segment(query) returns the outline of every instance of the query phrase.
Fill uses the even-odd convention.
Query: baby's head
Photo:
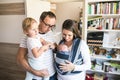
[[[58,51],[68,51],[68,47],[64,44],[60,44],[58,47]]]

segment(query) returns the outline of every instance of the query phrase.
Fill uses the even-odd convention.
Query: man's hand
[[[57,47],[57,43],[52,43],[43,39],[44,38],[40,38],[40,43],[41,41],[42,45],[49,45],[50,50],[51,49],[55,49]]]
[[[40,70],[34,70],[33,73],[34,74],[37,76],[44,77],[48,77],[49,75],[49,73],[47,69],[44,69]]]

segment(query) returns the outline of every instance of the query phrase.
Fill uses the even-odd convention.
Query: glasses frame
[[[48,28],[51,28],[53,30],[54,29],[56,25],[52,25],[48,24],[43,20],[41,21],[46,25],[44,26],[48,26]]]

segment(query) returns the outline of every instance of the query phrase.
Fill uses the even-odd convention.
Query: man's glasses
[[[44,22],[44,20],[41,21],[46,25],[44,26],[47,26],[53,30],[55,27],[55,25],[51,25]]]

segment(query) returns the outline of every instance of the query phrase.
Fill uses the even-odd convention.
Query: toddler
[[[44,61],[45,61],[44,59],[46,55],[44,54],[46,54],[46,50],[48,50],[50,45],[50,43],[48,44],[42,44],[46,42],[41,42],[45,40],[39,38],[41,37],[38,35],[38,25],[36,20],[32,18],[25,18],[22,24],[23,31],[26,36],[27,41],[28,55],[28,62],[32,68],[36,69],[37,70],[41,70],[41,69],[45,71],[47,71],[47,66],[46,66]],[[44,77],[39,77],[28,72],[27,71],[25,80],[49,80],[49,77],[48,76]]]

